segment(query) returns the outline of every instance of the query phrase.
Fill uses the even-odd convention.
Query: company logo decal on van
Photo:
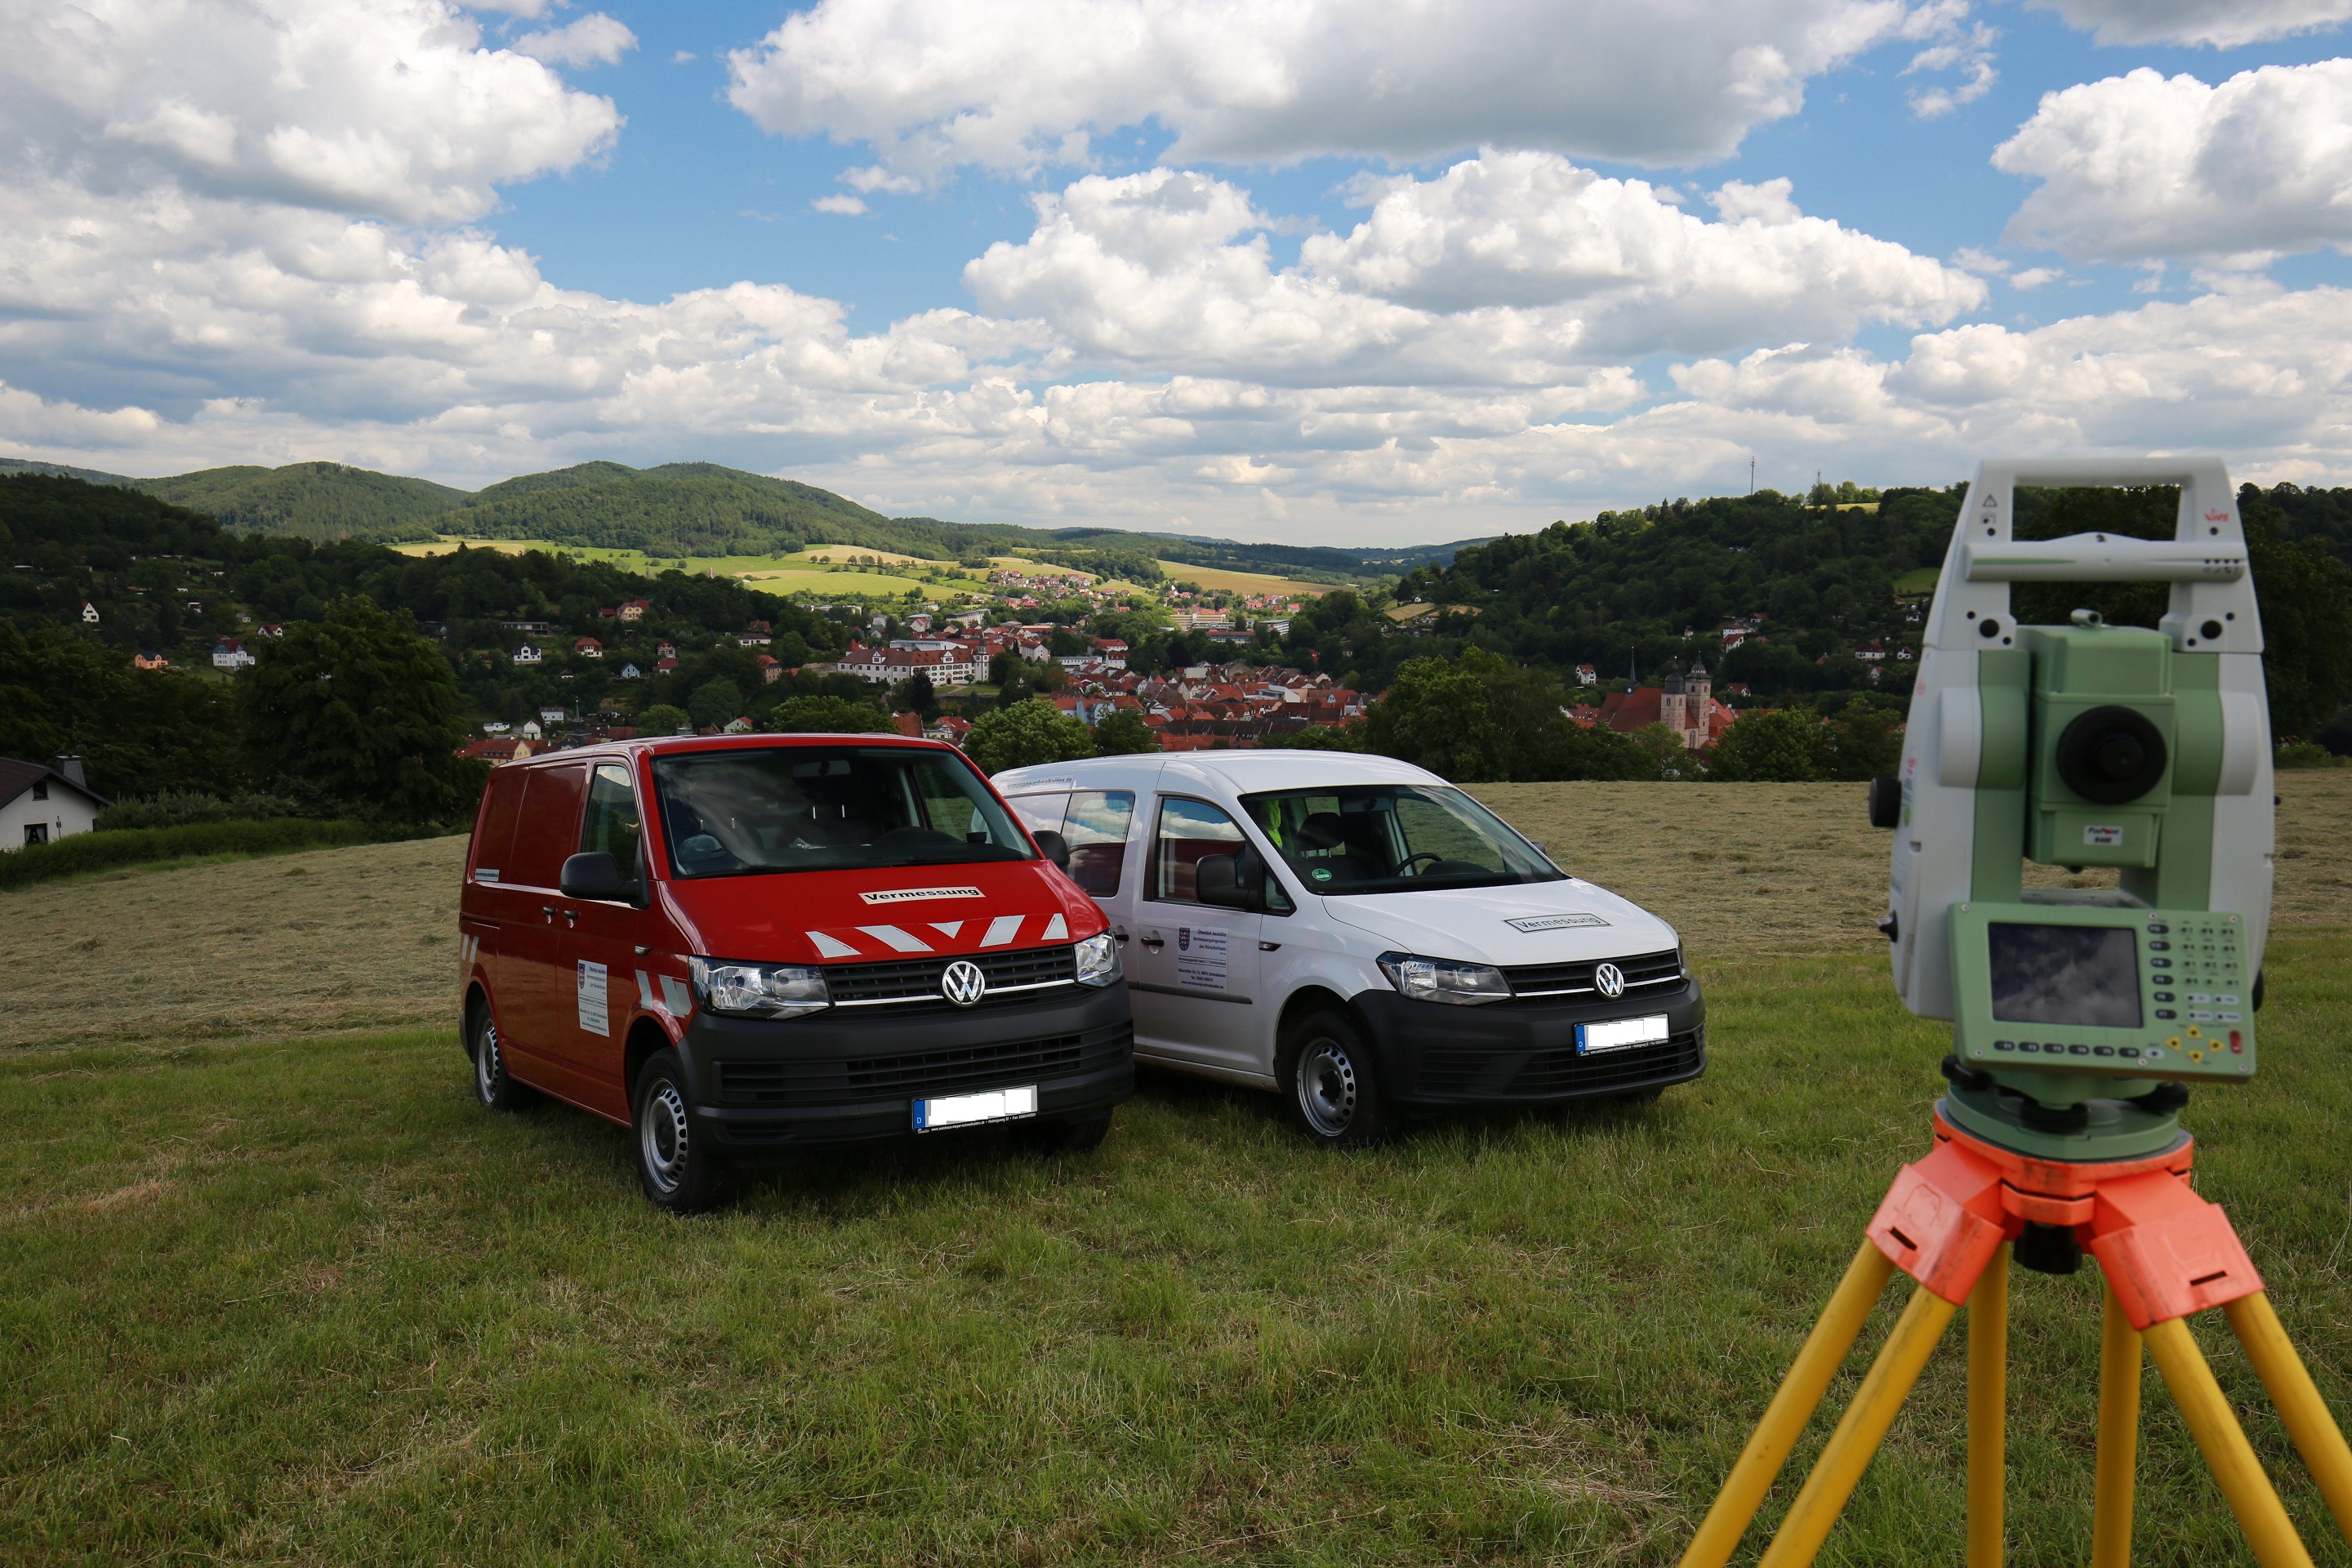
[[[985,896],[978,887],[951,887],[915,888],[860,892],[859,897],[866,904],[887,904],[916,900],[945,899],[979,898]]]
[[[1590,913],[1550,917],[1510,919],[1505,922],[1519,931],[1531,933],[1556,930],[1608,926],[1611,922],[1601,917]]]

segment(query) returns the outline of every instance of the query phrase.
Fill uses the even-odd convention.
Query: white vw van
[[[1704,1002],[1670,925],[1615,894],[1570,875],[1474,798],[1433,773],[1391,759],[1313,751],[1256,750],[1102,758],[1007,771],[992,780],[1035,832],[1059,832],[1069,847],[1068,872],[1103,909],[1122,952],[1132,1003],[1136,1059],[1278,1090],[1308,1136],[1330,1145],[1374,1141],[1401,1115],[1457,1106],[1551,1103],[1594,1096],[1647,1097],[1704,1071]]]

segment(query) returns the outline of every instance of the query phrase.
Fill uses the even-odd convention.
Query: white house
[[[81,617],[84,622],[89,624],[98,624],[100,619],[100,615],[94,604],[86,601],[81,609]]]
[[[527,664],[535,664],[541,662],[542,655],[533,645],[526,642],[519,646],[512,657],[512,662],[519,665]]]
[[[634,662],[625,663],[619,674],[619,678],[625,680],[634,680],[641,678],[641,671]]]
[[[53,764],[0,758],[0,850],[9,850],[91,830],[99,810],[110,803],[87,788],[82,760],[77,756],[58,757]]]
[[[215,668],[233,671],[251,665],[256,662],[254,656],[235,637],[221,637],[216,643],[211,654],[211,662]]]

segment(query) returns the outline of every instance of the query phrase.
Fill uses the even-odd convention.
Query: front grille
[[[1502,970],[1516,996],[1525,998],[1539,996],[1554,999],[1585,996],[1599,997],[1592,976],[1601,960],[1589,960],[1568,963],[1511,967]],[[1625,975],[1627,996],[1662,995],[1685,986],[1686,979],[1678,950],[1668,951],[1612,960]]]
[[[1654,1044],[1586,1055],[1570,1048],[1530,1051],[1472,1047],[1435,1047],[1423,1053],[1415,1089],[1423,1096],[1500,1100],[1534,1100],[1603,1092],[1689,1074],[1703,1062],[1703,1031],[1692,1030]]]
[[[719,1060],[716,1065],[719,1099],[724,1105],[756,1108],[801,1108],[910,1100],[1079,1076],[1111,1068],[1132,1056],[1132,1028],[1122,1026],[1087,1036],[1076,1035],[867,1058],[812,1060]]]
[[[955,1010],[940,993],[941,973],[958,955],[941,955],[926,958],[827,967],[824,972],[830,995],[836,1005],[883,1007],[895,1014],[929,1010]],[[1014,988],[1076,984],[1074,947],[1059,946],[967,955],[985,974],[989,987],[975,1007],[1037,999],[1041,990]]]

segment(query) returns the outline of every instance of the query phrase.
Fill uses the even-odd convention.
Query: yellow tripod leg
[[[1914,1294],[1761,1560],[1760,1568],[1804,1568],[1811,1563],[1938,1341],[1957,1311],[1956,1305],[1922,1288]]]
[[[2131,1327],[2111,1286],[2103,1284],[2104,1309],[2091,1568],[2128,1568],[2132,1541],[2137,1426],[2139,1421],[2142,1368],[2142,1336]]]
[[[2143,1335],[2149,1352],[2166,1380],[2183,1417],[2238,1520],[2261,1568],[2310,1568],[2310,1559],[2183,1319],[2175,1319],[2151,1325]]]
[[[1679,1563],[1682,1568],[1724,1568],[1747,1528],[1893,1274],[1895,1266],[1867,1239],[1861,1246]]]
[[[2225,1312],[2343,1533],[2352,1542],[2352,1452],[2264,1294],[2258,1292],[2224,1305]]]
[[[1995,1251],[1969,1299],[1967,1568],[2000,1568],[2004,1559],[2005,1385],[2007,1351],[2009,1247],[2005,1245]]]

